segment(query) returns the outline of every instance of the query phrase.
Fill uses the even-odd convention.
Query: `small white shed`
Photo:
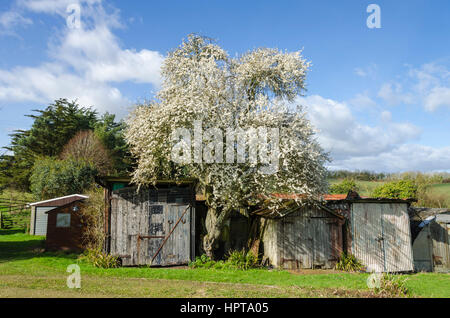
[[[87,199],[88,197],[84,195],[76,194],[65,196],[42,201],[31,203],[29,204],[31,208],[30,233],[30,235],[47,235],[47,219],[48,215],[47,212],[53,209],[70,203],[76,201],[83,199]]]

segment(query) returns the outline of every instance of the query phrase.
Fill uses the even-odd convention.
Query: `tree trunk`
[[[204,237],[203,242],[203,247],[207,256],[214,260],[214,251],[218,246],[218,241],[222,233],[223,228],[230,215],[231,210],[219,210],[209,207],[207,213],[205,222],[207,233]]]

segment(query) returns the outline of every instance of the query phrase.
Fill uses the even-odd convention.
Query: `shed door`
[[[413,266],[411,240],[408,215],[406,211],[406,204],[368,203],[354,203],[352,206],[352,253],[367,266],[367,271],[372,272],[388,272],[413,271]]]
[[[151,265],[176,265],[187,264],[190,260],[191,232],[191,208],[187,205],[180,205],[171,204],[167,205],[150,205],[149,230],[148,237],[158,236],[161,238],[149,238],[147,247],[144,252],[144,264],[149,264],[155,255],[156,255]],[[163,238],[167,238],[166,242],[162,245],[165,239]],[[187,209],[186,213],[183,212]]]
[[[313,258],[313,240],[314,230],[311,226],[311,219],[307,217],[297,216],[289,216],[282,219],[282,240],[281,238],[282,245],[280,259],[282,268],[288,269],[312,268]]]
[[[382,218],[382,213],[380,204],[373,204],[353,203],[352,208],[352,251],[355,257],[361,261],[367,267],[367,271],[372,272],[384,272],[384,254],[383,241]]]
[[[123,188],[112,193],[111,200],[111,231],[110,250],[111,254],[118,256],[122,259],[122,265],[126,266],[141,265],[175,265],[187,264],[191,259],[191,238],[194,234],[193,222],[195,210],[186,203],[167,203],[166,198],[161,195],[155,196],[149,191],[142,191],[136,192],[136,188]],[[188,209],[170,236],[169,234],[187,207]],[[167,236],[167,241],[161,246]],[[151,261],[156,254],[155,260]]]
[[[413,246],[413,253],[414,269],[417,271],[425,271],[429,272],[433,271],[432,252],[433,248],[432,246],[432,242],[430,230],[430,225],[426,225],[420,232],[414,241]]]
[[[450,268],[449,233],[450,228],[448,224],[436,222],[430,223],[431,232],[431,236],[433,239],[433,255],[434,271],[438,272],[443,271],[448,271]]]
[[[311,218],[311,230],[314,231],[312,236],[313,240],[313,247],[312,252],[313,256],[313,260],[312,264],[313,268],[332,268],[337,260],[334,254],[333,248],[333,244],[337,238],[332,238],[333,231],[335,231],[337,220],[332,218],[317,217],[319,218]]]
[[[333,227],[337,228],[336,223],[336,219],[325,217],[312,217],[308,215],[294,215],[282,218],[282,233],[281,266],[287,269],[312,268],[332,268],[336,260],[332,237]]]
[[[406,204],[381,204],[382,216],[383,237],[385,262],[384,271],[389,272],[413,271],[413,262],[409,218]]]

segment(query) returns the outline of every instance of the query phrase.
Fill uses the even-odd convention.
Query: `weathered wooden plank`
[[[174,190],[166,189],[162,191],[152,189],[136,192],[134,187],[118,191],[112,194],[111,210],[111,252],[117,255],[131,255],[123,261],[124,265],[150,264],[152,258],[163,242],[163,238],[149,238],[149,236],[166,236],[175,225],[185,210],[187,211],[183,218],[165,244],[151,265],[186,264],[194,256],[195,244],[191,239],[195,229],[191,220],[195,212],[193,207],[187,210],[186,198],[181,197],[183,193],[192,194],[190,189]],[[141,237],[138,245],[138,236]],[[170,199],[171,203],[166,202]]]

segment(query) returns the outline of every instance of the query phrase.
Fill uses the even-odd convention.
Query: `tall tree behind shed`
[[[101,141],[92,130],[84,130],[78,132],[64,147],[60,155],[61,159],[67,159],[71,158],[79,160],[85,160],[92,163],[97,169],[101,175],[107,175],[112,172],[113,165],[112,167],[111,155]]]

